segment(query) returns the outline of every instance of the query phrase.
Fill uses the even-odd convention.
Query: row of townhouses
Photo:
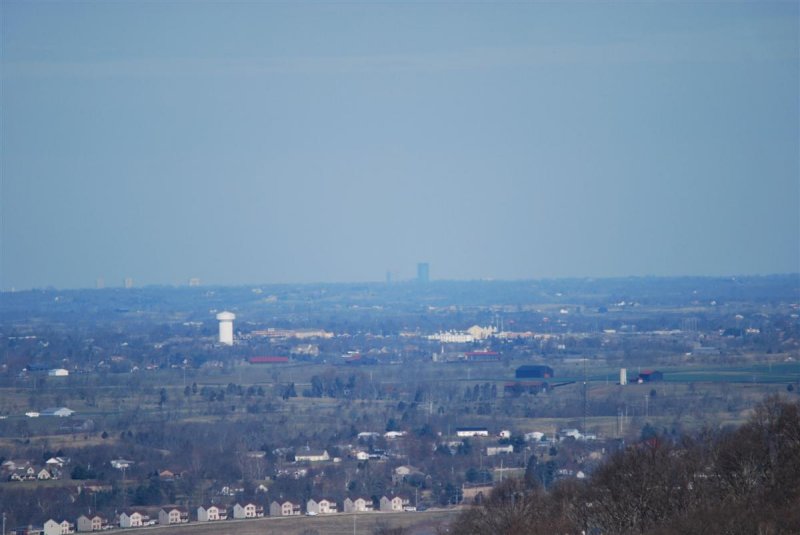
[[[98,514],[80,515],[75,523],[64,520],[49,519],[42,527],[28,526],[18,528],[14,531],[15,535],[64,535],[81,532],[105,531],[115,526],[105,517]],[[122,528],[135,528],[158,524],[165,525],[184,524],[190,522],[190,513],[188,508],[183,506],[165,506],[158,510],[157,517],[152,518],[146,508],[137,508],[125,510],[118,515],[115,524]],[[252,502],[235,503],[232,509],[225,505],[211,504],[200,505],[196,510],[196,522],[224,521],[230,519],[247,519],[265,517],[265,507]],[[339,505],[335,500],[327,498],[312,498],[305,503],[305,513],[312,516],[339,513]],[[297,516],[303,514],[301,502],[291,500],[271,501],[269,508],[269,516]],[[392,495],[381,497],[378,510],[395,512],[415,510],[409,499],[403,496]],[[375,510],[372,498],[360,496],[344,499],[342,511],[346,513],[371,512]],[[232,514],[229,518],[229,508]]]

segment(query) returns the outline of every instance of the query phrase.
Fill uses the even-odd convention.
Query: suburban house
[[[456,429],[456,435],[461,438],[472,437],[488,437],[489,435],[488,429],[484,427],[460,427]]]
[[[36,479],[41,480],[47,480],[52,479],[52,475],[47,469],[43,468],[38,473],[37,472]]]
[[[572,438],[576,440],[580,440],[583,436],[578,429],[574,428],[566,428],[559,431],[560,440],[564,440],[568,438]]]
[[[119,526],[123,528],[140,527],[149,522],[149,516],[142,511],[136,510],[128,510],[121,513],[119,517]]]
[[[282,502],[273,501],[270,505],[270,516],[296,516],[301,514],[301,507],[299,503],[294,503],[291,501],[287,500]]]
[[[396,495],[391,496],[385,496],[381,497],[380,502],[380,511],[403,511],[405,506],[409,506],[409,499]]]
[[[17,470],[12,473],[9,477],[9,481],[24,481],[29,479],[33,479],[33,477],[28,475],[25,470]]]
[[[63,468],[65,464],[66,464],[70,461],[63,457],[52,457],[45,462],[46,466],[53,468]]]
[[[77,532],[83,532],[99,531],[107,529],[108,524],[108,520],[100,515],[95,514],[93,515],[82,515],[77,518]]]
[[[373,502],[371,498],[359,497],[352,499],[348,497],[344,501],[344,513],[365,512],[369,512],[373,511]]]
[[[361,461],[370,459],[369,458],[369,453],[365,451],[359,450],[355,450],[353,453],[355,459]]]
[[[320,451],[316,451],[305,448],[303,450],[295,454],[295,460],[298,462],[306,461],[309,462],[318,462],[331,460],[330,459],[328,452],[324,450]]]
[[[528,442],[536,442],[547,441],[546,435],[542,432],[536,431],[528,432],[523,435],[524,440]]]
[[[314,498],[308,500],[306,509],[307,513],[318,514],[328,514],[337,513],[337,503],[333,500],[325,498],[313,499]]]
[[[0,464],[0,469],[7,471],[12,471],[17,470],[21,468],[27,467],[30,463],[29,461],[25,460],[7,460]]]
[[[75,525],[66,520],[59,522],[50,518],[43,526],[43,535],[64,535],[71,534],[75,532],[74,526]]]
[[[418,469],[412,466],[408,465],[402,465],[395,468],[392,476],[392,480],[393,484],[397,484],[407,480],[411,475],[416,475],[420,477],[424,477],[424,474]]]
[[[189,523],[189,512],[188,508],[180,506],[165,506],[160,509],[158,515],[158,523],[166,525],[173,524]]]
[[[236,503],[233,508],[233,518],[235,519],[256,518],[264,517],[264,507],[250,502],[244,503]]]
[[[408,475],[418,470],[412,466],[408,465],[402,465],[395,468],[394,471],[395,475],[403,477]]]
[[[216,505],[202,505],[197,508],[197,518],[199,522],[227,520],[228,513],[226,506]]]
[[[499,446],[491,446],[487,447],[486,452],[486,456],[493,456],[501,454],[508,454],[513,453],[513,445],[501,445]]]
[[[40,412],[41,417],[42,416],[68,417],[75,413],[75,411],[66,407],[60,407],[56,408],[48,408]]]

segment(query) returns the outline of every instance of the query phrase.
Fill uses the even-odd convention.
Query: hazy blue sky
[[[2,0],[2,201],[1,287],[92,287],[99,276],[112,286],[131,276],[139,284],[176,284],[195,276],[210,284],[382,280],[387,269],[410,278],[418,261],[430,261],[432,279],[529,278],[572,276],[762,274],[800,271],[800,220],[798,3],[724,3],[401,3],[43,2]]]

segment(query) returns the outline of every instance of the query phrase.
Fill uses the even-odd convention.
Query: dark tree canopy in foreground
[[[663,437],[649,439],[616,454],[585,483],[563,482],[546,492],[533,480],[509,480],[497,487],[487,501],[464,512],[453,526],[452,532],[467,535],[529,535],[563,533],[640,534],[772,534],[800,533],[800,403],[789,403],[773,397],[759,404],[747,424],[733,431],[710,432],[670,441]]]

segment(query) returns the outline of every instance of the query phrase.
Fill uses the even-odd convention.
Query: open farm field
[[[670,382],[719,382],[742,383],[784,383],[797,382],[800,377],[800,362],[792,362],[788,363],[778,363],[769,365],[757,364],[742,366],[710,366],[684,367],[672,369],[665,369],[665,375],[664,380]]]
[[[149,528],[142,532],[154,535],[298,535],[317,533],[321,535],[372,535],[377,527],[394,528],[405,528],[408,535],[434,535],[437,528],[444,528],[459,514],[460,508],[447,509],[418,512],[354,514],[341,514],[312,517],[305,516],[293,517],[266,517],[259,519],[213,523],[200,523],[194,522],[186,525]]]

